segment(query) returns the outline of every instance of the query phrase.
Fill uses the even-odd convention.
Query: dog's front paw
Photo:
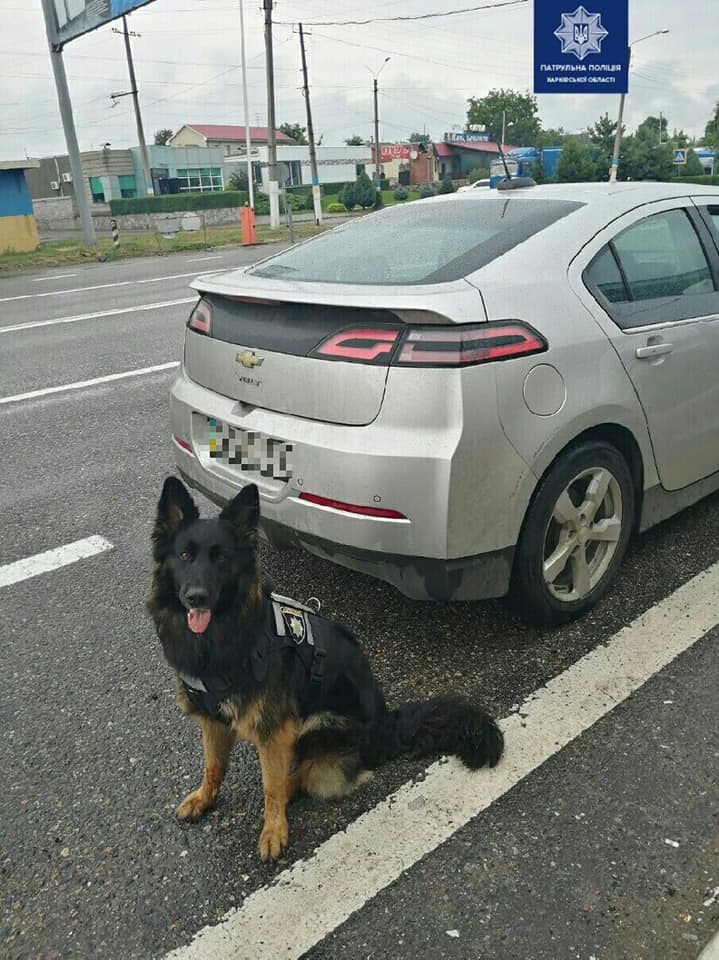
[[[201,789],[198,789],[187,795],[175,810],[176,817],[181,821],[192,820],[198,820],[206,811],[211,806],[213,798]]]
[[[288,824],[286,819],[265,824],[260,837],[259,846],[260,857],[264,860],[272,859],[274,860],[278,859],[288,843]]]

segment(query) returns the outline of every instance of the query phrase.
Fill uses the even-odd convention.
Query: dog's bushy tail
[[[493,719],[481,708],[459,698],[439,697],[433,699],[405,704],[396,709],[384,712],[372,722],[363,724],[342,719],[336,724],[329,722],[303,733],[298,740],[295,749],[296,762],[331,756],[352,758],[358,769],[372,770],[391,760],[404,755],[415,758],[441,754],[457,755],[470,770],[496,765],[502,755],[504,743],[502,733]]]
[[[394,758],[404,755],[416,758],[437,754],[455,754],[469,768],[474,770],[486,765],[495,766],[503,753],[503,735],[494,720],[481,708],[459,698],[439,697],[424,701],[408,703],[384,714],[373,723],[364,728],[360,744],[360,756],[363,766],[372,769]]]

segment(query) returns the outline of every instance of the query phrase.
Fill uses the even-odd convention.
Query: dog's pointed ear
[[[230,522],[244,535],[253,540],[256,539],[260,508],[258,487],[254,484],[248,484],[224,507],[219,518]]]
[[[163,546],[184,526],[199,518],[199,512],[192,498],[183,483],[176,476],[168,476],[164,483],[160,499],[158,503],[157,514],[152,536],[157,551],[161,551]]]

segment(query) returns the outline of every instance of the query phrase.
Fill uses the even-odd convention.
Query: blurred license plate
[[[255,432],[232,427],[213,418],[207,418],[209,458],[238,466],[241,470],[258,474],[263,477],[281,480],[289,480],[292,476],[290,459],[292,444]]]

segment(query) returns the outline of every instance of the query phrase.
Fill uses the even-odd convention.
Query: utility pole
[[[268,143],[268,180],[270,207],[270,221],[271,229],[278,230],[280,225],[277,157],[276,138],[273,59],[272,18],[273,0],[263,0],[263,7],[265,14],[265,25],[264,29],[266,60],[267,103]]]
[[[87,247],[96,243],[95,233],[82,166],[62,54],[62,47],[54,43],[55,30],[54,13],[51,0],[42,0],[44,18],[59,107],[64,131],[73,181],[73,190],[82,228],[83,242]]]
[[[374,130],[375,152],[375,186],[379,191],[381,178],[380,163],[379,125],[378,106],[378,77],[385,65],[390,59],[389,55],[385,59],[379,71],[375,73],[368,67],[373,76],[374,114]]]
[[[623,117],[626,95],[624,92],[620,96],[619,109],[612,161],[609,180],[610,183],[614,183],[617,179],[623,122]],[[628,78],[632,51],[632,46],[642,41],[661,34],[666,34],[670,31],[665,28],[648,35],[640,38],[629,45],[627,56],[627,76]]]
[[[379,124],[378,109],[378,79],[376,75],[373,79],[374,109],[374,129],[375,151],[375,184],[376,190],[380,188],[381,175],[380,162]]]
[[[131,88],[130,92],[133,98],[137,129],[138,139],[141,155],[146,194],[150,196],[155,195],[151,176],[147,150],[141,116],[134,66],[126,17],[122,16],[123,30]]]
[[[312,191],[315,219],[317,226],[322,222],[322,213],[317,161],[312,119],[304,39],[303,28],[300,22],[299,29],[303,77],[303,94],[305,98],[306,105],[307,125],[312,183]]]
[[[251,140],[249,114],[249,107],[247,77],[244,20],[243,5],[244,7],[244,0],[239,0],[241,37],[242,69],[243,97],[244,105],[245,137],[247,160],[247,169],[249,200],[249,206],[254,212],[254,191],[253,176],[251,156]]]

